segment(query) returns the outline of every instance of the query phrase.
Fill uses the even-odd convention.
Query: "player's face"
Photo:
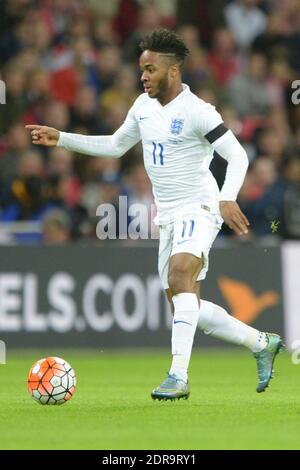
[[[149,97],[163,100],[168,93],[172,85],[174,65],[170,62],[169,58],[157,52],[147,50],[142,53],[140,58],[141,80],[143,83],[145,92],[148,93]]]

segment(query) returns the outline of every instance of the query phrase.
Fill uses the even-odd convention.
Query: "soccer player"
[[[157,222],[160,226],[159,273],[174,314],[172,329],[172,362],[168,376],[151,394],[153,399],[172,400],[178,398],[188,398],[190,391],[188,380],[188,369],[194,336],[197,325],[207,334],[248,348],[253,352],[257,362],[258,374],[257,392],[264,392],[271,378],[274,359],[282,347],[282,340],[278,335],[261,332],[235,319],[221,307],[200,298],[200,282],[206,275],[210,248],[224,221],[237,235],[247,234],[249,222],[238,206],[236,199],[248,167],[247,155],[231,131],[225,127],[222,118],[215,108],[197,97],[181,79],[181,71],[188,49],[180,38],[172,31],[160,29],[147,36],[141,43],[140,70],[145,92],[139,96],[130,110],[122,126],[112,136],[89,136],[60,132],[56,129],[37,125],[26,126],[31,132],[33,143],[49,146],[57,146],[88,155],[119,158],[138,142],[142,141],[145,167],[153,186],[153,191],[158,211]],[[220,193],[209,167],[215,150],[228,162],[224,185]]]

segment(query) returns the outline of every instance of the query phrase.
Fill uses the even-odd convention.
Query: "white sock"
[[[267,346],[268,341],[265,333],[263,333],[229,315],[223,308],[212,303],[201,299],[200,304],[199,318],[198,325],[204,332],[204,333],[235,344],[246,346],[253,352],[259,352]]]
[[[170,374],[174,374],[183,381],[187,382],[187,372],[191,354],[194,336],[198,322],[199,312],[199,304],[196,294],[190,293],[179,293],[181,294],[174,295],[172,299],[174,306],[174,315],[172,327],[172,353],[173,357]]]

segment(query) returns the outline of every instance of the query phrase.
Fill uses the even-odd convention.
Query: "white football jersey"
[[[220,115],[213,106],[205,102],[192,93],[187,85],[183,85],[184,89],[177,97],[163,107],[157,99],[150,98],[147,93],[140,95],[130,110],[124,124],[131,132],[138,129],[143,148],[143,155],[145,168],[153,185],[153,192],[158,211],[158,223],[163,224],[176,219],[176,214],[183,205],[194,204],[198,206],[203,205],[210,208],[211,212],[218,212],[219,192],[216,181],[209,169],[210,164],[213,157],[213,149],[204,136],[217,127],[223,122]]]
[[[120,128],[112,136],[89,136],[60,132],[57,145],[73,151],[96,156],[119,158],[138,142],[142,141],[145,167],[152,183],[154,196],[158,211],[157,224],[166,224],[175,220],[190,208],[198,213],[199,207],[206,208],[212,213],[219,213],[219,201],[235,201],[248,167],[248,159],[246,153],[230,130],[226,129],[219,114],[212,105],[205,102],[192,93],[187,85],[183,85],[183,91],[174,99],[162,107],[157,99],[150,98],[146,92],[138,97]],[[224,184],[220,193],[216,182],[209,168],[215,149],[228,163]]]

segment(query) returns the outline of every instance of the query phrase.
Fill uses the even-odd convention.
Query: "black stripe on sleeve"
[[[224,123],[222,123],[219,125],[211,131],[204,136],[208,141],[211,145],[214,142],[226,133],[229,130],[225,127]]]

